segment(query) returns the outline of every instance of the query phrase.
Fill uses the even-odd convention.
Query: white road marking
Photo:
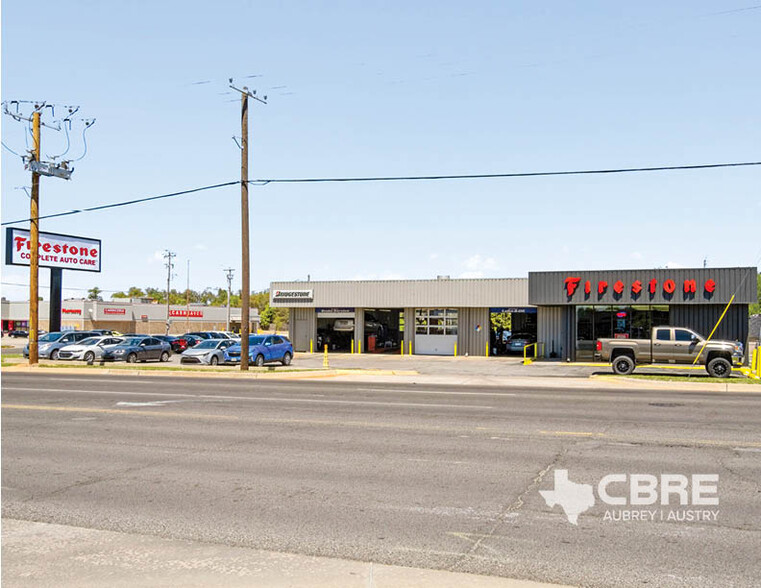
[[[164,406],[171,403],[183,402],[183,400],[165,400],[163,401],[134,402],[121,401],[116,403],[117,406]]]
[[[429,390],[421,390],[404,388],[400,389],[380,388],[357,388],[352,391],[361,392],[391,392],[402,393],[421,394],[444,395],[484,396],[501,397],[519,396],[515,393],[481,392],[465,392],[451,391]]]
[[[96,390],[81,390],[46,388],[22,388],[5,386],[4,391],[48,392],[97,395],[126,395],[149,396],[194,398],[216,400],[242,400],[268,402],[285,402],[327,404],[363,405],[376,406],[396,406],[430,408],[448,408],[461,409],[465,408],[478,409],[494,409],[492,406],[453,404],[419,403],[346,400],[299,398],[255,397],[247,396],[207,395],[180,393],[140,392]]]

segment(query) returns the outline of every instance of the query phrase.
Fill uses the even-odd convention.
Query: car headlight
[[[123,354],[126,351],[123,349],[118,349],[113,351],[114,354],[119,355]]]
[[[41,351],[47,351],[51,346],[51,344],[47,343],[45,344],[39,345],[38,350]]]

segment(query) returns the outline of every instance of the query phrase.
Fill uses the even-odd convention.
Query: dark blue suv
[[[249,338],[249,363],[258,366],[262,366],[266,363],[279,362],[285,366],[290,365],[293,357],[293,346],[286,337],[278,335],[251,335]],[[235,344],[226,349],[224,355],[224,363],[235,364],[241,363],[241,344]]]

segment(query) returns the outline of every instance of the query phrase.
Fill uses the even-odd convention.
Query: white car
[[[90,337],[82,340],[75,344],[67,345],[61,348],[58,352],[58,358],[64,360],[76,360],[93,361],[101,359],[105,348],[120,344],[124,341],[124,337],[103,336],[98,337]]]
[[[184,351],[181,356],[181,363],[186,363],[210,365],[215,366],[224,363],[224,350],[237,343],[232,339],[207,339],[199,343],[195,346]]]

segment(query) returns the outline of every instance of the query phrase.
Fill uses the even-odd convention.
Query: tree
[[[761,314],[761,272],[759,272],[757,276],[757,302],[750,305],[749,310],[750,314]]]
[[[103,301],[101,294],[102,294],[102,290],[96,286],[88,290],[87,300],[99,301]]]

